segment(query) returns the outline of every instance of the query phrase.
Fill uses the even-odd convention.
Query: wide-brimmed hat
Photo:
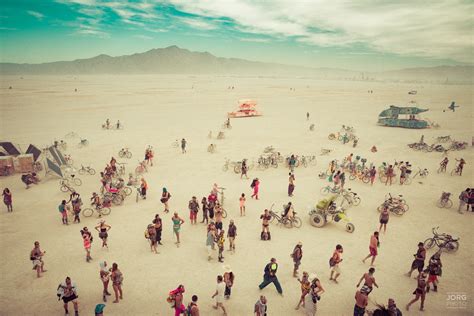
[[[231,273],[232,271],[232,269],[230,265],[224,265],[223,268],[224,271],[228,273]]]

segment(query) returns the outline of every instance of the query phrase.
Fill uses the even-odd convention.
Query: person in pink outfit
[[[260,183],[258,178],[256,178],[252,181],[251,188],[253,188],[253,193],[251,197],[253,198],[254,196],[258,201],[258,197],[259,187]]]

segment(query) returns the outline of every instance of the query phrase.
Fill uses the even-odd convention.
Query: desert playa
[[[42,148],[61,138],[68,142],[66,153],[71,155],[75,166],[88,165],[101,172],[112,156],[126,164],[127,174],[135,169],[148,144],[154,147],[154,164],[144,176],[148,183],[147,199],[135,202],[135,192],[103,219],[112,227],[108,239],[109,249],[102,249],[95,230],[90,263],[86,263],[80,230],[86,225],[91,230],[99,221],[95,214],[77,224],[62,225],[57,206],[69,196],[59,190],[57,177],[40,174],[41,182],[26,190],[18,174],[1,178],[2,186],[12,190],[14,211],[0,213],[1,270],[0,307],[1,315],[60,315],[63,310],[55,295],[57,285],[69,275],[78,287],[80,313],[88,315],[101,300],[102,286],[99,276],[99,261],[117,262],[124,276],[124,299],[118,304],[107,302],[105,315],[171,315],[175,313],[166,301],[169,291],[181,284],[185,285],[184,304],[196,293],[201,315],[220,315],[212,307],[217,275],[224,272],[223,265],[230,265],[235,275],[232,297],[224,302],[228,315],[251,315],[260,293],[268,298],[268,315],[304,315],[304,310],[294,310],[300,295],[300,285],[292,275],[293,263],[289,255],[300,240],[303,244],[303,257],[300,270],[316,274],[325,290],[317,304],[319,315],[352,315],[356,283],[370,266],[360,261],[366,256],[370,236],[378,227],[378,208],[387,193],[403,195],[411,209],[401,217],[391,216],[386,234],[381,234],[375,276],[379,286],[370,295],[369,309],[374,309],[374,303],[384,304],[392,297],[404,314],[420,315],[416,303],[407,314],[403,308],[413,297],[416,281],[403,275],[409,270],[418,243],[432,236],[431,229],[439,225],[441,231],[460,237],[460,247],[456,253],[442,253],[443,271],[437,291],[426,295],[425,315],[468,315],[472,313],[472,236],[472,213],[458,214],[458,193],[472,185],[472,149],[447,153],[450,161],[446,175],[436,173],[443,154],[417,152],[406,146],[422,137],[430,144],[436,137],[448,135],[455,139],[469,141],[472,134],[472,86],[338,81],[283,78],[251,78],[232,76],[101,75],[94,76],[3,76],[1,84],[1,138],[12,142],[23,150],[31,143]],[[326,171],[332,159],[341,160],[351,152],[379,166],[382,162],[409,161],[414,169],[428,168],[429,176],[407,185],[386,186],[377,179],[373,185],[347,180],[345,184],[361,197],[361,204],[346,211],[356,229],[353,233],[346,233],[343,223],[331,223],[319,229],[310,225],[308,212],[323,197],[319,190],[329,183],[317,174]],[[223,263],[217,262],[217,250],[207,261],[205,224],[190,225],[188,203],[192,196],[207,196],[215,182],[226,189],[224,230],[232,218],[238,229],[235,254],[225,251]],[[222,169],[225,160],[255,159],[270,145],[283,154],[316,155],[317,166],[295,168],[296,186],[293,198],[287,197],[288,169],[283,164],[276,168],[248,171],[250,180],[241,180],[239,175]],[[441,126],[437,129],[412,130],[377,126],[377,115],[390,104],[405,104],[415,99],[420,107],[430,109],[423,115]],[[303,223],[302,227],[288,229],[274,223],[270,225],[271,241],[260,241],[261,214],[274,203],[277,212],[290,200]],[[214,139],[226,119],[226,113],[235,109],[237,100],[246,97],[256,99],[264,116],[231,120],[232,130],[225,130],[225,140]],[[271,285],[260,292],[257,286],[261,281],[264,267],[273,256],[279,263],[278,275],[285,297],[280,297]],[[163,246],[158,246],[159,254],[152,254],[143,232],[157,212],[163,219]],[[337,243],[345,247],[338,285],[330,281],[328,260]],[[40,241],[47,272],[37,279],[27,255],[36,240]],[[328,134],[339,131],[342,124],[353,126],[359,138],[357,147],[328,140]],[[83,175],[81,186],[76,187],[87,207],[92,192],[98,192],[101,185],[98,176]],[[171,218],[173,212],[178,212],[185,222],[182,226],[180,248],[175,247]],[[436,203],[443,191],[451,192],[454,205],[451,209],[437,208]],[[468,161],[462,177],[449,175],[456,157]],[[166,214],[160,201],[162,186],[171,192],[170,213]],[[260,181],[260,200],[251,199],[250,181],[256,176]],[[103,130],[101,126],[107,118],[123,123],[123,130]],[[449,293],[466,294],[465,304],[450,306]],[[88,140],[89,146],[78,148],[79,139],[65,139],[70,131]],[[246,217],[239,216],[239,195],[247,195]],[[175,139],[188,140],[186,155],[172,145]],[[119,159],[117,152],[127,146],[133,154],[132,159]],[[454,112],[444,111],[454,98],[461,107]],[[211,142],[217,145],[215,154],[209,154],[206,149]],[[319,156],[321,148],[333,149],[329,156]],[[419,91],[415,97],[406,93],[413,89]],[[427,251],[427,258],[434,254],[434,248]],[[378,153],[369,151],[374,144]],[[313,122],[316,129],[308,130]]]

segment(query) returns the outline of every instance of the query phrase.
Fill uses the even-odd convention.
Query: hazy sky
[[[473,41],[474,1],[420,1],[356,0],[352,1],[320,0],[148,0],[123,1],[81,0],[1,0],[0,19],[0,57],[2,62],[35,63],[91,57],[104,53],[113,56],[143,52],[153,48],[175,45],[195,51],[207,51],[217,56],[318,67],[333,67],[360,70],[382,70],[421,66],[473,64],[472,45]]]

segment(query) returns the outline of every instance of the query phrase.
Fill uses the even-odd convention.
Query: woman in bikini
[[[113,283],[113,287],[115,295],[115,301],[113,301],[113,303],[117,303],[119,302],[119,298],[123,300],[123,294],[121,286],[123,281],[123,276],[116,263],[113,263],[111,270],[111,279]]]
[[[245,216],[245,202],[246,200],[245,195],[246,194],[242,193],[240,199],[239,197],[240,211],[240,216]]]
[[[175,212],[172,218],[171,217],[173,224],[173,231],[176,236],[177,240],[177,242],[175,243],[179,248],[180,240],[180,230],[181,226],[184,222],[185,221],[181,218],[179,216],[177,212]]]
[[[160,201],[164,204],[165,207],[164,212],[167,213],[169,212],[169,207],[168,203],[169,199],[171,196],[170,194],[165,187],[162,190],[162,196]]]
[[[269,228],[269,221],[271,220],[271,216],[268,209],[265,209],[264,214],[263,213],[260,217],[262,220],[262,226],[261,239],[263,240],[270,240],[271,238]],[[264,237],[266,234],[266,239]]]
[[[112,295],[108,292],[109,276],[109,272],[107,268],[107,264],[106,261],[102,261],[104,262],[100,262],[100,278],[103,284],[103,301],[106,302],[107,300],[106,296]]]
[[[105,223],[105,220],[101,220],[99,224],[95,228],[99,233],[99,238],[103,239],[102,240],[102,247],[106,247],[108,248],[107,240],[108,236],[108,232],[111,228],[111,226]]]

